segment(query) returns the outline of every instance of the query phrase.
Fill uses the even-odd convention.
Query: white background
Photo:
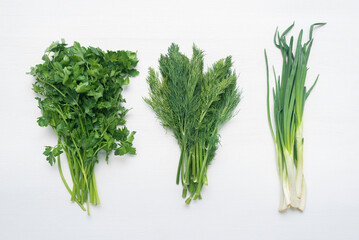
[[[0,0],[0,7],[0,203],[0,239],[102,239],[302,239],[359,239],[359,159],[358,155],[359,117],[358,93],[359,89],[359,26],[359,4],[354,1],[311,0],[299,1],[278,0],[262,1],[133,1],[69,1],[38,1]],[[140,73],[124,91],[128,106],[133,108],[127,116],[129,129],[138,131],[134,142],[138,152],[137,156],[111,157],[108,166],[103,160],[95,167],[101,205],[91,208],[91,217],[87,216],[76,204],[72,203],[55,166],[51,168],[42,154],[45,145],[54,145],[57,139],[51,129],[37,127],[36,119],[40,114],[31,87],[34,78],[25,74],[31,66],[40,63],[43,52],[51,42],[63,38],[71,45],[75,40],[86,46],[90,45],[113,50],[122,49],[138,51]],[[228,55],[233,55],[236,70],[240,73],[239,84],[243,92],[239,114],[224,126],[220,133],[222,138],[216,157],[208,171],[209,185],[202,192],[203,200],[193,202],[187,207],[181,197],[181,186],[174,185],[179,155],[178,145],[170,132],[166,133],[151,110],[142,99],[147,93],[146,77],[149,66],[157,67],[160,54],[165,53],[171,42],[179,43],[182,51],[190,55],[193,42],[206,52],[206,66]],[[280,69],[280,52],[274,47],[272,39],[276,26],[282,31],[296,20],[295,36],[302,27],[307,37],[310,24],[321,21],[329,23],[313,33],[315,39],[309,64],[308,85],[320,73],[319,82],[307,102],[304,119],[305,150],[304,165],[308,189],[307,207],[304,213],[290,210],[282,214],[278,212],[280,192],[273,145],[266,117],[266,85],[263,49],[267,48],[270,62]]]

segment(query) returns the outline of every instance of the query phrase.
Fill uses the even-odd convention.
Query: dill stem
[[[199,164],[200,168],[198,170],[198,181],[199,183],[200,173],[200,169],[201,169],[203,165],[202,161],[203,163],[203,153],[202,155],[203,151],[202,140],[200,140],[199,143]]]
[[[206,167],[208,156],[208,151],[206,151],[206,152],[201,170],[198,181],[198,185],[196,191],[196,197],[195,195],[196,199],[200,193],[201,190],[203,185],[203,180],[202,180],[204,175],[205,169],[206,171]]]
[[[182,146],[181,149],[181,153],[178,166],[176,178],[176,183],[178,186],[179,182],[180,174],[182,166],[183,157],[183,153],[184,151]]]
[[[186,153],[185,156],[185,170],[184,177],[185,177],[184,181],[185,185],[189,185],[190,181],[189,174],[190,176],[190,166],[191,160],[190,153]]]
[[[196,162],[195,151],[195,147],[194,147],[192,152],[191,154],[192,158],[191,156],[192,162],[192,176],[193,180],[191,181],[196,182],[197,182],[196,175]]]
[[[186,158],[185,160],[186,156],[186,152],[184,147],[183,158],[182,157],[181,171],[181,181],[183,186],[185,187],[185,184],[184,173]]]
[[[196,173],[196,182],[198,182],[199,175],[200,163],[200,159],[199,155],[200,157],[199,150],[199,142],[197,142],[196,147],[196,165],[197,163],[196,170],[197,170]]]

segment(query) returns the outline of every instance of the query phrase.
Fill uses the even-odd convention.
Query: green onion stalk
[[[312,34],[315,27],[325,25],[325,23],[316,23],[310,26],[309,40],[302,45],[303,30],[301,30],[297,39],[296,46],[294,46],[294,37],[290,36],[289,45],[287,42],[286,36],[290,30],[294,27],[294,23],[281,34],[276,30],[274,37],[274,45],[281,51],[283,63],[281,75],[277,75],[273,66],[275,85],[273,89],[274,113],[273,111],[275,130],[273,127],[271,119],[269,97],[270,99],[269,71],[267,55],[265,50],[265,56],[267,79],[267,112],[270,129],[275,145],[277,160],[278,171],[282,189],[282,194],[279,210],[284,211],[290,207],[296,208],[303,212],[306,201],[306,185],[303,170],[303,145],[304,141],[303,134],[303,115],[305,102],[316,84],[319,77],[319,75],[308,91],[305,85],[305,82],[308,70],[307,64],[313,42]]]

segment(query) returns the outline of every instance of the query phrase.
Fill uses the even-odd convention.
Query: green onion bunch
[[[319,75],[312,86],[307,90],[305,82],[308,70],[307,64],[313,42],[312,34],[314,27],[325,25],[325,23],[316,23],[310,26],[309,40],[302,44],[303,30],[301,30],[297,39],[296,45],[294,45],[294,37],[290,36],[289,45],[287,42],[286,36],[290,30],[294,27],[294,23],[281,34],[276,30],[274,37],[274,44],[281,51],[283,63],[281,75],[276,75],[274,67],[273,68],[275,83],[273,90],[274,111],[273,114],[275,130],[273,128],[270,112],[269,99],[269,73],[267,55],[265,51],[265,57],[267,77],[267,108],[268,120],[271,132],[275,145],[279,175],[282,187],[282,195],[279,210],[283,211],[290,207],[296,208],[302,211],[304,210],[306,201],[306,185],[303,173],[303,116],[305,103],[313,88],[316,85]]]

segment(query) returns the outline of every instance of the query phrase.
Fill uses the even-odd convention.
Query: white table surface
[[[357,1],[321,0],[290,1],[282,0],[260,1],[165,1],[98,1],[0,0],[0,113],[0,239],[102,239],[291,239],[359,239],[359,125],[359,46],[359,5]],[[134,143],[139,154],[132,157],[111,156],[108,166],[103,160],[95,167],[101,206],[91,208],[91,217],[87,216],[76,204],[72,203],[58,173],[58,169],[49,165],[42,154],[45,145],[54,145],[57,139],[51,129],[38,127],[36,121],[40,113],[31,88],[33,77],[24,74],[32,66],[41,62],[41,56],[50,43],[63,38],[70,43],[77,41],[86,46],[90,45],[111,50],[123,49],[138,51],[140,75],[132,80],[124,92],[128,107],[134,108],[127,115],[129,129],[138,131]],[[157,67],[160,54],[165,53],[171,42],[179,43],[182,51],[189,55],[193,42],[206,52],[205,64],[209,66],[216,60],[229,55],[233,56],[236,70],[240,73],[239,84],[243,92],[239,114],[224,126],[220,133],[222,138],[216,157],[208,171],[209,185],[202,192],[203,200],[193,202],[187,207],[181,197],[181,187],[174,184],[180,150],[171,132],[166,133],[151,110],[142,99],[148,92],[145,80],[149,66]],[[308,33],[310,24],[322,21],[329,23],[313,33],[315,39],[309,63],[308,84],[320,73],[320,79],[306,105],[304,120],[304,169],[308,187],[307,207],[304,213],[292,210],[282,213],[278,212],[280,186],[276,168],[274,148],[266,117],[266,85],[263,49],[267,48],[270,62],[280,69],[280,54],[273,44],[273,35],[277,25],[282,31],[296,20],[295,35],[301,27]]]

